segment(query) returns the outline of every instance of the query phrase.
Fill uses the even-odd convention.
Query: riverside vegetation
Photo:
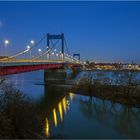
[[[140,81],[139,72],[137,71],[128,71],[124,70],[126,71],[113,71],[109,72],[105,71],[90,71],[84,74],[77,84],[76,83],[73,90],[76,92],[77,91],[85,95],[99,97],[103,99],[107,99],[113,101],[113,102],[117,102],[129,105],[131,106],[140,107]]]
[[[46,108],[48,100],[46,98],[42,98],[39,100],[37,102],[32,99],[26,95],[16,88],[15,88],[13,84],[5,82],[4,78],[0,83],[0,139],[44,139],[48,138],[52,139],[56,137],[59,138],[59,136],[52,135],[51,137],[49,136],[47,137],[45,133],[45,126],[43,127],[48,109]]]
[[[43,101],[37,104],[34,102],[11,84],[7,84],[4,80],[1,80],[0,85],[0,138],[5,139],[13,138],[14,139],[26,138],[31,139],[36,139],[45,138],[42,128],[42,125],[44,120],[42,116],[46,116],[45,113],[41,113],[41,112],[45,112],[45,107],[43,110],[43,106],[44,102]],[[85,74],[80,80],[73,88],[74,92],[77,91],[80,93],[90,96],[94,96],[102,98],[103,100],[106,99],[112,100],[114,102],[118,102],[132,106],[140,107],[140,80],[138,75],[139,73],[135,71],[119,71],[109,72],[109,73],[105,71],[96,71],[92,72],[86,72]]]
[[[39,112],[38,108],[35,104],[35,103],[31,101],[28,97],[14,87],[13,85],[2,82],[0,85],[0,138],[5,139],[14,138],[12,139],[31,138],[40,138],[42,137],[38,135],[42,128],[41,123],[42,120],[38,116],[38,112]]]

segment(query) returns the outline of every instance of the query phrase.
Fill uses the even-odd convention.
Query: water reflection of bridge
[[[88,97],[84,96],[80,95],[81,96],[76,96],[74,101],[78,103],[78,109],[86,119],[90,120],[91,123],[97,122],[107,129],[109,128],[114,129],[112,130],[118,133],[118,135],[114,138],[140,138],[139,130],[140,122],[140,110],[136,108],[131,108],[127,106],[118,104],[113,104],[115,103],[105,100],[100,100],[102,99],[86,96]],[[47,90],[45,87],[46,98],[45,99],[45,104],[46,112],[44,116],[45,123],[44,130],[46,136],[48,139],[51,135],[54,139],[55,136],[52,136],[54,128],[60,128],[57,126],[61,126],[65,121],[65,116],[70,106],[69,106],[75,95],[76,94],[70,93],[67,91],[63,90],[63,88],[58,88],[54,87],[48,88],[47,86]],[[94,137],[96,137],[100,138],[100,134]]]
[[[52,87],[47,87],[47,90],[45,86],[45,94],[46,92],[45,102],[47,111],[46,112],[45,124],[44,129],[46,137],[49,138],[50,136],[50,129],[52,126],[56,127],[59,125],[57,124],[63,123],[64,119],[64,115],[66,114],[70,104],[70,100],[72,100],[74,96],[74,94],[73,93],[69,93],[69,94],[64,91],[63,92],[61,88],[56,88],[56,87],[52,89]]]

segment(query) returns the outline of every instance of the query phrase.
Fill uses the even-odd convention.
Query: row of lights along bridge
[[[29,52],[31,60],[32,58],[33,60],[34,56],[32,56],[32,49],[31,51],[32,46],[36,43],[34,42],[36,41],[32,40],[30,41],[30,45],[27,45],[26,50],[27,51]],[[55,50],[52,52],[51,51],[51,55],[56,57],[56,59],[59,59],[60,56],[62,59],[63,56],[61,55],[63,55],[61,51],[60,51],[58,54],[57,49],[53,49]],[[4,55],[8,57],[7,49],[10,43],[11,42],[7,39],[5,40],[4,41],[4,47],[5,51],[4,49]],[[68,58],[72,58],[74,57],[68,54],[64,53],[64,55]],[[41,55],[42,54],[42,50],[40,47],[38,50],[38,54]],[[46,49],[50,48],[48,46],[47,45]],[[46,59],[49,59],[49,56],[47,56],[48,58]]]

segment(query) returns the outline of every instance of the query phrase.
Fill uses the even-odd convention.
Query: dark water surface
[[[47,89],[42,85],[44,77],[43,71],[39,71],[37,72],[33,72],[14,75],[7,77],[7,81],[11,82],[19,89],[36,101],[40,100],[46,93],[46,112],[47,110],[46,116],[44,119],[44,124],[41,124],[46,137],[50,136],[56,138],[140,138],[140,108],[131,108],[127,106],[119,104],[114,104],[110,101],[102,100],[98,98],[91,97],[79,95],[79,93],[64,92],[59,89],[59,91],[51,89]]]

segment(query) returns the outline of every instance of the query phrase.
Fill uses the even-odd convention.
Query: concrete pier
[[[46,84],[47,85],[53,85],[60,84],[64,84],[67,78],[67,73],[65,69],[59,69],[55,70],[48,70],[44,71],[44,81]]]

